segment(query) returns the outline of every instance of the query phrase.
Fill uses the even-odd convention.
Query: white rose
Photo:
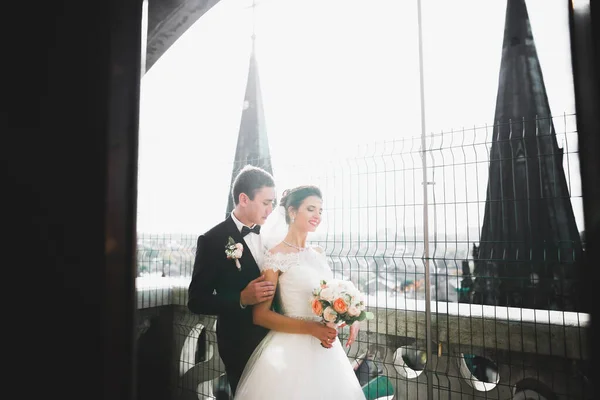
[[[236,258],[241,258],[242,254],[242,250],[238,248],[236,248],[236,249],[233,253],[233,257]]]
[[[341,291],[349,292],[349,293],[353,291],[354,290],[354,286],[352,282],[350,281],[341,280],[340,282],[339,280],[338,287],[339,287]]]
[[[357,307],[353,305],[354,306],[350,306],[348,310],[348,314],[353,317],[356,317],[360,315],[361,311]]]
[[[321,299],[331,302],[336,298],[336,296],[335,291],[328,287],[325,288],[320,291],[320,295]]]
[[[337,313],[334,311],[332,307],[328,307],[324,310],[323,314],[323,318],[328,322],[333,322],[335,321],[337,317]]]

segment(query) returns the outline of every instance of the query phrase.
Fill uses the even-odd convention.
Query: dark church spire
[[[581,252],[581,244],[571,204],[562,162],[563,151],[558,146],[541,68],[538,58],[527,10],[524,0],[508,0],[492,142],[490,155],[488,189],[478,257],[475,268],[474,302],[487,304],[543,308],[565,308],[565,280],[573,270]]]
[[[259,76],[255,52],[255,34],[253,29],[252,36],[252,49],[250,57],[248,77],[244,99],[241,120],[232,172],[231,184],[240,170],[246,165],[250,164],[264,169],[268,172],[272,174],[272,168],[264,114]],[[228,216],[234,207],[231,191],[231,185],[228,195],[228,203],[226,211],[226,216]]]

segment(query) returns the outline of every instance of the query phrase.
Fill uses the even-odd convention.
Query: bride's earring
[[[293,216],[291,219],[291,223],[293,224],[295,220],[295,219]]]

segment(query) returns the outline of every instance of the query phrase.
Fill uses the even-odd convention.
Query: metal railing
[[[505,142],[493,137],[494,125],[455,130],[417,137],[363,146],[354,154],[307,165],[273,163],[275,179],[316,184],[323,190],[325,210],[322,226],[308,240],[324,247],[335,275],[353,281],[367,296],[368,306],[377,314],[376,320],[364,322],[359,339],[348,351],[349,358],[374,362],[393,384],[396,398],[427,398],[427,390],[449,398],[473,397],[508,398],[534,392],[547,398],[584,398],[588,389],[586,336],[589,317],[581,312],[577,289],[578,264],[585,255],[585,243],[580,236],[582,216],[576,128],[573,115],[507,123],[513,134]],[[138,305],[140,309],[171,304],[185,305],[193,264],[197,235],[138,235]],[[174,329],[186,344],[180,356],[180,390],[214,396],[220,373],[212,318],[195,317],[181,309]],[[515,229],[502,225],[485,223],[486,218],[516,220],[528,232],[508,240],[490,241],[495,229]],[[527,218],[517,212],[540,213],[539,207],[551,207],[550,217],[558,219],[543,227],[527,226]],[[499,170],[513,172],[513,196],[496,197],[494,186],[508,182],[495,175]],[[519,134],[527,122],[536,126],[534,138]],[[548,153],[544,141],[555,141],[562,148]],[[423,223],[423,213],[428,210],[428,233]],[[505,151],[497,158],[492,147],[499,146]],[[427,174],[423,174],[423,153],[427,158]],[[565,187],[561,189],[559,175],[563,170]],[[549,159],[553,175],[548,177],[546,166]],[[558,227],[562,231],[549,235],[548,229]],[[430,286],[425,282],[428,262]],[[559,219],[561,215],[573,216],[570,220]],[[518,170],[536,173],[519,175]],[[251,160],[256,166],[265,160]],[[193,369],[197,378],[189,378]]]

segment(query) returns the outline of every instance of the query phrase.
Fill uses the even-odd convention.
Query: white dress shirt
[[[243,238],[249,248],[243,250],[245,251],[249,250],[260,269],[262,264],[264,252],[261,235],[257,234],[253,232],[250,232]],[[237,219],[232,211],[231,216],[238,229],[240,232],[245,225]],[[247,227],[252,229],[255,225]]]
[[[243,238],[249,249],[244,249],[244,251],[249,251],[254,258],[259,268],[259,270],[263,260],[263,249],[262,240],[260,235],[253,232],[251,232],[244,236]],[[233,221],[240,232],[245,225],[237,219],[232,211],[231,216]],[[246,306],[242,304],[240,298],[240,306],[243,310]],[[254,227],[255,226],[249,227],[250,229]]]

